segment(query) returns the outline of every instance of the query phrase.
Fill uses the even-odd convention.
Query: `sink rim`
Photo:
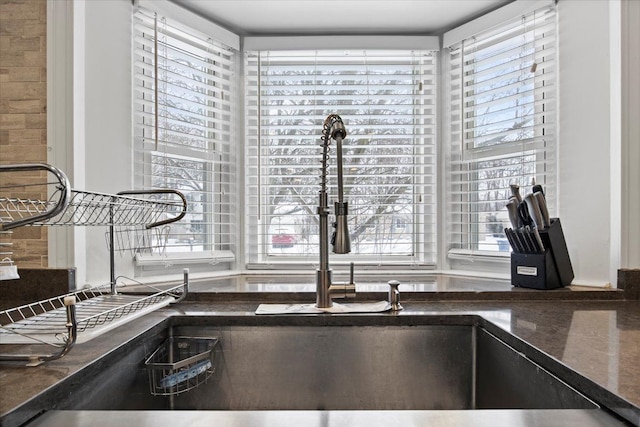
[[[84,425],[90,420],[95,427],[118,427],[122,425],[177,425],[184,424],[215,425],[223,427],[242,425],[249,427],[268,425],[290,425],[292,421],[299,425],[321,425],[329,427],[343,427],[347,425],[357,427],[386,427],[390,425],[447,425],[483,427],[494,426],[527,427],[546,425],[554,426],[577,425],[588,427],[610,427],[615,420],[620,427],[624,426],[623,422],[614,418],[602,410],[592,409],[532,410],[490,410],[439,411],[48,411],[27,427]],[[95,424],[96,419],[102,422]]]
[[[45,402],[53,396],[59,395],[68,382],[79,381],[92,376],[94,371],[109,358],[125,353],[134,346],[138,345],[147,337],[174,325],[197,322],[207,323],[212,321],[230,324],[259,326],[266,324],[276,325],[284,321],[293,326],[318,325],[357,326],[433,324],[455,324],[482,327],[556,376],[608,410],[631,422],[640,421],[640,408],[570,368],[566,365],[515,335],[509,330],[490,319],[480,310],[473,312],[427,312],[405,311],[395,314],[329,314],[255,316],[253,312],[238,311],[231,307],[230,311],[203,311],[201,305],[188,305],[177,308],[160,310],[156,313],[146,316],[147,320],[141,319],[134,333],[127,332],[119,334],[118,343],[110,346],[109,350],[94,357],[60,380],[12,408],[7,409],[0,418],[6,425],[20,425],[46,408]],[[76,356],[71,354],[70,361]]]

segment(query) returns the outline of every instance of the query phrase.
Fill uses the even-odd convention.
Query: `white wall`
[[[84,163],[85,173],[83,189],[94,192],[115,193],[132,188],[132,157],[131,142],[132,136],[131,61],[131,33],[132,5],[130,0],[81,0],[84,7],[84,50],[77,53],[76,59],[84,64],[84,86],[77,89],[82,92],[76,95],[82,98],[83,111],[77,111],[77,115],[84,116],[84,133],[76,136],[76,141],[84,147]],[[109,259],[105,239],[106,227],[87,227],[86,252],[86,281],[91,284],[105,283],[109,278]],[[133,269],[128,262],[117,266],[116,273],[132,276]]]
[[[561,0],[558,4],[559,34],[559,172],[558,214],[561,220],[576,277],[574,283],[604,284],[610,282],[609,258],[610,254],[610,196],[611,182],[610,159],[610,95],[609,6],[607,0]]]
[[[558,4],[559,16],[559,75],[560,121],[559,134],[560,158],[559,163],[560,179],[559,210],[576,276],[574,283],[616,285],[616,273],[619,268],[640,268],[640,229],[638,225],[640,201],[640,151],[639,147],[640,87],[639,69],[640,35],[637,24],[640,13],[640,6],[636,0],[560,0]]]
[[[621,180],[612,179],[611,160],[612,151],[610,119],[611,86],[609,0],[560,0],[558,4],[560,25],[559,34],[559,194],[558,213],[561,218],[578,283],[602,285],[611,282],[615,286],[611,273],[622,265],[615,259],[610,230],[611,224],[618,220],[616,211],[609,208],[612,185]],[[85,41],[84,52],[76,53],[76,60],[84,62],[83,112],[76,111],[76,117],[84,117],[83,135],[75,135],[76,140],[84,143],[85,189],[93,191],[116,192],[131,187],[131,100],[130,53],[131,0],[76,0],[84,3]],[[87,281],[93,284],[108,280],[108,257],[104,241],[104,227],[89,230],[87,241]],[[638,187],[626,185],[621,198],[630,197],[637,202]],[[118,266],[118,274],[131,274],[132,267]],[[619,244],[621,236],[614,236],[614,246]],[[624,225],[620,233],[624,235],[627,231]]]

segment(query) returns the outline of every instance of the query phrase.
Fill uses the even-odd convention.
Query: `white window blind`
[[[542,185],[553,213],[556,196],[556,20],[554,8],[546,7],[479,34],[449,48],[449,101],[450,121],[446,135],[451,138],[448,144],[449,165],[447,191],[450,213],[448,232],[449,249],[469,252],[480,251],[502,252],[506,254],[510,251],[503,229],[510,226],[505,204],[511,195],[510,184],[519,184],[523,196],[531,192],[533,182]]]
[[[340,114],[348,134],[343,143],[344,181],[345,200],[349,203],[349,228],[351,236],[351,255],[339,255],[339,260],[371,261],[380,265],[395,264],[431,265],[435,263],[436,144],[436,57],[431,51],[269,51],[245,53],[246,125],[247,142],[246,147],[246,244],[248,265],[263,266],[271,263],[318,262],[318,193],[320,189],[321,133],[323,121],[331,113]],[[329,183],[330,207],[337,197],[336,145],[331,145]]]
[[[140,7],[134,14],[134,70],[133,74],[134,110],[134,152],[136,185],[143,189],[168,188],[182,191],[188,202],[188,213],[180,222],[172,224],[170,230],[163,232],[163,241],[153,247],[152,252],[167,255],[184,252],[195,253],[219,251],[234,251],[237,231],[235,219],[236,204],[234,137],[234,107],[237,103],[234,81],[236,70],[236,52],[198,32]]]

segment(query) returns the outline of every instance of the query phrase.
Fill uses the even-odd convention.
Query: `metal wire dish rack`
[[[20,182],[2,187],[3,190],[25,193],[32,191],[41,192],[43,187],[51,194],[47,200],[36,199],[27,197],[4,197],[0,194],[0,230],[8,230],[26,225],[119,226],[142,225],[151,228],[180,220],[186,213],[186,200],[180,192],[168,189],[162,189],[120,192],[115,195],[95,192],[82,191],[71,189],[68,179],[64,173],[55,167],[44,164],[0,165],[0,172],[49,172],[56,181],[38,182],[27,184]],[[30,191],[28,187],[35,187]]]
[[[166,339],[146,360],[145,364],[149,377],[150,391],[152,395],[161,396],[171,396],[186,392],[193,389],[206,382],[215,372],[215,348],[218,342],[218,338],[186,337],[179,336]]]
[[[109,284],[78,291],[0,312],[0,344],[42,344],[63,345],[69,341],[71,337],[66,325],[67,317],[66,306],[75,304],[75,342],[80,343],[88,341],[118,326],[171,303],[179,301],[186,296],[187,282],[149,295],[140,295],[112,294]]]
[[[114,244],[115,227],[134,226],[150,229],[178,221],[186,215],[187,203],[183,194],[176,190],[164,189],[124,191],[114,195],[72,190],[67,177],[62,171],[48,164],[23,164],[19,165],[0,165],[1,180],[0,185],[0,232],[23,226],[77,225],[86,226],[109,226],[110,284],[79,291],[0,312],[0,344],[47,344],[60,348],[52,354],[0,354],[0,360],[11,361],[27,361],[29,365],[36,365],[45,361],[57,359],[67,353],[76,342],[84,342],[118,326],[159,308],[184,299],[188,290],[188,269],[184,270],[183,284],[164,290],[153,289],[148,295],[123,295],[116,286]],[[42,200],[42,195],[50,195],[47,200]]]

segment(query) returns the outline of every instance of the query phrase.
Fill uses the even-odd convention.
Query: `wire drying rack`
[[[115,195],[75,190],[70,189],[67,177],[59,170],[49,165],[32,164],[30,165],[0,166],[0,171],[12,172],[43,169],[51,172],[57,179],[53,193],[47,201],[25,198],[9,198],[0,196],[0,230],[8,230],[26,225],[118,226],[144,225],[148,229],[180,220],[186,213],[186,200],[182,194],[175,190],[162,189],[141,191],[124,191]],[[20,188],[26,185],[17,184],[12,187]],[[169,195],[176,196],[172,199],[165,197]]]
[[[65,324],[66,320],[66,301],[72,300],[75,305],[77,343],[85,342],[103,333],[120,325],[124,321],[128,321],[173,302],[181,301],[186,295],[186,287],[184,283],[150,295],[111,294],[109,285],[90,288],[0,312],[0,343],[7,344],[63,344],[69,339]]]
[[[49,344],[59,349],[52,354],[36,354],[32,355],[0,354],[0,360],[27,361],[29,365],[36,365],[45,361],[56,359],[67,353],[76,342],[84,342],[118,326],[159,308],[184,299],[188,291],[188,269],[184,270],[184,283],[165,290],[156,290],[150,295],[127,295],[120,292],[115,283],[114,239],[115,227],[138,226],[148,229],[163,226],[180,220],[185,216],[187,209],[186,199],[179,191],[166,189],[133,191],[125,191],[114,195],[101,193],[71,190],[67,176],[60,170],[48,164],[25,164],[21,165],[0,165],[0,172],[27,173],[32,178],[18,179],[13,175],[0,181],[0,232],[23,226],[109,226],[110,284],[78,291],[0,312],[0,344]],[[49,195],[46,201],[35,197],[4,197],[3,192],[23,195],[32,193],[30,187],[44,187]]]

